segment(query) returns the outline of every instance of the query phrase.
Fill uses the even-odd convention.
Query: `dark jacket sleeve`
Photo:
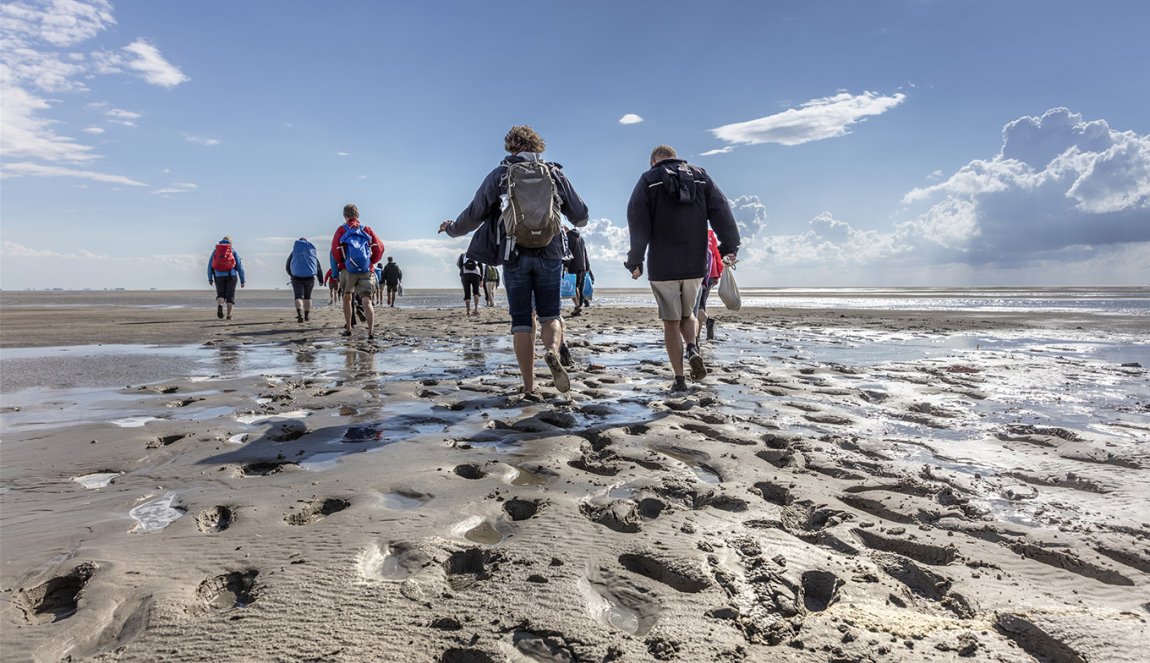
[[[553,171],[562,202],[561,211],[575,227],[585,227],[589,218],[588,208],[566,177],[561,168],[557,167]]]
[[[291,260],[292,256],[289,254],[285,263],[285,270],[290,278],[293,276],[291,272]]]
[[[504,167],[500,166],[489,173],[476,192],[470,205],[462,211],[454,221],[449,224],[445,231],[450,237],[458,237],[473,231],[493,216],[493,212],[497,210],[500,194],[499,179]]]
[[[707,212],[710,225],[720,242],[719,253],[723,256],[737,254],[740,244],[740,234],[727,198],[719,188],[708,175],[705,191],[707,198]]]
[[[625,264],[626,268],[632,271],[636,268],[642,268],[644,259],[651,236],[652,226],[651,212],[649,206],[648,186],[645,177],[640,177],[633,191],[627,207],[627,217],[630,239],[630,247]]]

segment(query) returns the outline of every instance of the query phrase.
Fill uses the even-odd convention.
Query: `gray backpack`
[[[525,248],[543,248],[550,244],[554,236],[561,232],[561,202],[557,187],[552,177],[550,164],[540,161],[525,161],[509,164],[506,178],[507,190],[500,220],[508,239]]]

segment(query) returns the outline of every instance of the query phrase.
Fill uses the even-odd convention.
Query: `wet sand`
[[[557,394],[540,360],[542,403],[521,398],[501,310],[468,321],[456,310],[383,310],[376,341],[338,339],[339,315],[324,306],[303,326],[289,309],[239,309],[231,322],[217,321],[213,309],[40,308],[6,305],[0,313],[3,376],[1,644],[5,660],[621,661],[1139,661],[1150,642],[1150,398],[1145,319],[1112,316],[757,309],[721,315],[718,341],[703,345],[712,373],[685,395],[673,395],[653,309],[596,308],[566,322],[576,364],[570,394]],[[100,343],[164,346],[60,350]]]

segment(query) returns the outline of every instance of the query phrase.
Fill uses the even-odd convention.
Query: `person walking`
[[[495,292],[500,284],[499,267],[489,264],[485,268],[483,286],[487,307],[495,307]]]
[[[697,345],[705,327],[706,340],[710,341],[715,339],[715,331],[716,319],[707,315],[707,303],[710,292],[718,282],[724,267],[718,245],[718,240],[713,230],[708,229],[708,248],[707,273],[703,279],[696,308],[696,314],[699,323],[696,335],[696,343]]]
[[[571,256],[564,264],[567,272],[575,275],[575,294],[574,299],[575,307],[572,313],[573,317],[581,314],[581,310],[587,303],[584,295],[585,279],[590,268],[586,245],[580,234],[575,228],[571,227],[566,230],[568,248]]]
[[[345,328],[341,335],[347,337],[351,336],[354,315],[353,296],[362,304],[361,321],[366,322],[368,339],[374,339],[374,311],[372,305],[372,296],[377,286],[373,266],[380,261],[384,252],[384,244],[370,227],[360,223],[357,205],[347,203],[343,210],[344,223],[335,230],[331,244],[331,255],[336,264],[343,296],[343,309],[345,321]]]
[[[624,266],[636,280],[643,275],[645,258],[648,278],[664,325],[665,346],[674,374],[673,391],[687,391],[684,373],[684,355],[690,364],[692,380],[702,380],[708,372],[695,340],[698,329],[693,311],[703,277],[707,274],[708,222],[717,235],[723,263],[734,264],[740,242],[739,232],[727,199],[705,170],[678,158],[674,148],[662,144],[652,150],[649,169],[641,175],[629,200],[627,212],[630,246]]]
[[[458,258],[457,263],[460,278],[463,288],[465,305],[467,310],[467,316],[479,316],[479,291],[484,269],[484,265],[466,253],[462,253]],[[474,309],[471,307],[474,302]]]
[[[324,280],[329,290],[329,306],[334,306],[339,298],[337,296],[339,288],[338,278],[337,275],[333,274],[333,268],[329,268],[325,274]]]
[[[402,281],[403,275],[401,268],[394,261],[393,257],[389,256],[382,272],[383,282],[386,286],[387,306],[394,308],[397,291]]]
[[[507,156],[487,175],[470,204],[457,218],[440,223],[439,230],[455,238],[475,231],[467,253],[486,264],[502,265],[516,360],[520,371],[524,395],[535,395],[534,371],[536,319],[541,327],[545,361],[551,372],[555,387],[560,393],[570,390],[570,379],[557,354],[563,339],[560,292],[565,239],[559,216],[560,212],[578,228],[588,223],[588,208],[567,179],[559,164],[542,161],[541,154],[545,148],[544,140],[528,126],[513,126],[503,139]]]
[[[226,307],[226,319],[231,321],[235,300],[235,294],[237,282],[241,288],[246,286],[245,274],[241,258],[232,246],[230,236],[224,236],[217,244],[209,258],[207,269],[208,283],[216,287],[217,318],[225,320],[225,305]]]
[[[374,269],[377,286],[376,290],[373,296],[374,305],[382,306],[384,299],[383,294],[384,290],[383,285],[383,263],[381,262],[375,265]]]
[[[318,258],[315,245],[302,236],[294,242],[293,248],[286,261],[285,268],[291,280],[297,316],[297,322],[301,323],[310,319],[311,302],[313,287],[313,279],[323,285],[322,266]]]

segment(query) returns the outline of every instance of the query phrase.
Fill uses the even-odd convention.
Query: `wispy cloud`
[[[620,124],[627,125],[635,124],[643,122],[644,118],[636,114],[632,113],[627,113],[621,117],[618,121]]]
[[[350,156],[351,153],[342,151],[335,154],[338,156],[344,157],[346,156]]]
[[[730,151],[734,146],[773,143],[791,146],[841,136],[849,133],[851,126],[871,116],[879,115],[901,104],[907,96],[901,92],[887,96],[868,91],[858,95],[842,92],[832,96],[814,99],[801,104],[799,108],[748,121],[725,125],[711,130],[716,137],[731,144],[721,150]],[[718,154],[717,149],[703,154]]]
[[[0,100],[0,146],[6,158],[36,158],[50,161],[81,162],[93,159],[92,148],[77,142],[73,139],[57,134],[53,128],[55,121],[42,117],[41,112],[50,109],[49,103],[19,87],[4,86]]]
[[[188,193],[194,191],[198,188],[198,185],[191,183],[175,183],[156,190],[152,193],[159,194],[169,194]]]
[[[162,87],[171,88],[190,80],[180,69],[167,61],[155,46],[143,40],[138,40],[121,49],[131,56],[126,63],[127,68],[138,73],[148,83]]]
[[[26,162],[9,163],[5,162],[2,167],[2,171],[5,177],[31,176],[46,177],[70,177],[106,183],[134,186],[146,186],[145,183],[123,176],[66,167]]]
[[[144,116],[140,113],[121,109],[111,109],[105,112],[105,115],[111,123],[134,127],[137,120]]]
[[[184,140],[187,142],[203,146],[210,147],[219,145],[221,141],[215,138],[184,134]]]
[[[91,127],[83,128],[83,132],[95,135],[99,135],[105,133],[105,129],[98,127]]]

